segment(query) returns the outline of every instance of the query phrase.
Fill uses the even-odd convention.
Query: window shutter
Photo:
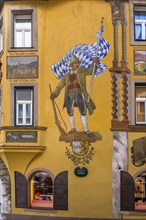
[[[121,171],[121,211],[134,211],[135,207],[134,202],[134,191],[135,187],[134,185],[134,181],[131,175],[128,173],[124,171]]]
[[[56,176],[54,183],[54,209],[57,210],[68,210],[68,171],[63,171],[65,172],[62,172]]]
[[[19,172],[15,171],[15,206],[18,208],[27,208],[28,206],[27,188],[27,181],[24,175]]]

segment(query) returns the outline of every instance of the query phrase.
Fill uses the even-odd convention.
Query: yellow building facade
[[[45,219],[145,219],[146,209],[146,141],[145,135],[146,129],[146,73],[145,69],[146,57],[145,43],[146,39],[145,33],[146,25],[145,1],[130,0],[125,1],[103,0],[69,0],[51,0],[30,1],[0,1],[0,69],[1,85],[0,90],[1,94],[0,119],[0,181],[1,215],[10,220],[17,219]],[[75,62],[70,62],[74,54],[80,62],[81,76],[86,72],[84,68],[88,69],[86,80],[76,77],[74,84],[68,76]],[[85,104],[86,95],[77,97],[68,107],[71,96],[66,95],[76,88],[79,94],[83,94],[83,86],[90,94]],[[92,98],[95,106],[94,114],[89,113],[89,104]],[[97,71],[102,62],[106,67],[98,77]],[[103,24],[104,30],[100,37],[96,36]],[[92,68],[93,62],[97,55],[98,63],[95,59],[95,72]],[[136,69],[142,62],[144,67]],[[73,103],[79,107],[72,109]],[[103,44],[98,44],[103,37]],[[64,99],[66,107],[63,109]],[[66,84],[68,79],[70,85]],[[92,77],[95,73],[96,77]]]

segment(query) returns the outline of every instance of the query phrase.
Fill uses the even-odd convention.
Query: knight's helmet
[[[75,62],[80,62],[78,58],[74,55],[73,54],[70,60],[70,65]]]

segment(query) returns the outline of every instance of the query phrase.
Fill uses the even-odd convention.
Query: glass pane
[[[18,118],[18,124],[23,124],[23,119],[22,118]]]
[[[146,98],[146,87],[136,87],[136,98]]]
[[[32,25],[31,20],[21,19],[16,19],[15,22],[15,45],[13,46],[18,47],[31,47],[31,27]]]
[[[16,28],[22,29],[23,29],[23,30],[27,28],[27,29],[31,29],[31,20],[21,19],[16,19],[15,22],[15,28],[18,29]]]
[[[138,102],[136,103],[137,107],[137,122],[145,122],[145,103],[143,102]]]
[[[31,31],[26,31],[24,32],[25,38],[24,36],[25,43],[25,47],[31,47]]]
[[[35,174],[31,180],[31,188],[30,186],[31,192],[31,206],[34,207],[41,207],[52,208],[53,206],[53,183],[51,177],[47,174],[49,173],[43,172],[39,172]]]
[[[30,110],[30,104],[26,104],[26,117],[29,118],[30,118],[31,113]]]
[[[23,105],[22,104],[18,104],[18,118],[22,118],[23,114]]]
[[[135,36],[136,40],[146,40],[146,33],[145,35],[146,31],[146,25],[145,27],[146,23],[146,11],[135,11]]]
[[[32,100],[32,90],[30,89],[18,89],[17,92],[17,100],[21,100],[21,101],[25,100],[26,101]]]
[[[146,21],[146,11],[135,11],[135,21],[139,20],[142,21],[140,20],[145,21]]]
[[[141,24],[136,24],[135,27],[135,36],[136,40],[138,40],[142,39],[142,28]]]
[[[31,122],[31,105],[30,104],[26,104],[26,124],[30,124]]]
[[[15,45],[13,46],[18,47],[22,47],[22,31],[15,31]]]

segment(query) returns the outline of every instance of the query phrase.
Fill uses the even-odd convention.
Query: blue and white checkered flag
[[[90,68],[90,67],[92,64],[93,57],[98,57],[98,61],[96,71],[94,75],[96,77],[98,76],[107,69],[106,65],[101,62],[100,59],[100,58],[104,58],[107,54],[110,48],[110,44],[103,38],[99,38],[104,30],[102,25],[99,32],[96,33],[96,37],[100,39],[97,40],[99,41],[92,44],[79,44],[75,46],[75,47],[68,51],[66,55],[57,63],[51,66],[52,69],[55,75],[58,79],[60,79],[70,71],[70,60],[73,54],[74,55],[78,58],[78,59],[80,62],[80,68]]]

